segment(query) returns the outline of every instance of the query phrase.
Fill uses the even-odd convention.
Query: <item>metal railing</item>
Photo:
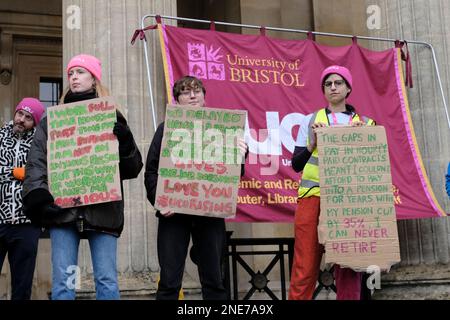
[[[308,30],[260,26],[255,25],[231,23],[218,21],[204,20],[179,17],[169,16],[154,14],[149,14],[142,17],[141,22],[141,29],[144,30],[146,26],[146,19],[159,17],[162,19],[210,24],[229,26],[253,29],[262,29],[281,32],[286,32],[308,34],[330,37],[348,38],[355,39],[353,38],[373,41],[391,42],[394,43],[400,39],[351,35],[345,34],[310,31]],[[434,67],[445,112],[449,130],[450,128],[450,117],[441,78],[434,47],[429,43],[421,41],[409,40],[401,40],[409,44],[421,45],[425,46],[431,50],[432,58]],[[145,41],[144,50],[147,73],[151,107],[153,119],[154,129],[156,132],[156,116],[155,105],[153,100],[153,96],[149,58],[147,44],[147,40],[144,36],[143,40]]]
[[[256,291],[262,292],[263,290],[272,300],[278,300],[279,298],[268,286],[270,281],[269,277],[271,272],[278,263],[279,271],[277,279],[280,283],[281,299],[286,301],[286,281],[291,277],[286,275],[286,270],[288,267],[288,274],[290,275],[292,266],[294,247],[294,238],[228,238],[227,245],[227,255],[225,265],[225,285],[229,293],[229,298],[235,300],[239,300],[239,278],[238,265],[242,267],[248,277],[251,287],[245,294],[242,300],[247,300],[251,298]],[[272,256],[272,258],[266,266],[263,271],[255,270],[245,261],[244,257],[249,256],[264,256]],[[278,249],[263,249],[255,248],[262,246],[276,246]],[[245,246],[254,246],[255,250],[246,250],[240,249]],[[285,258],[288,257],[288,266],[286,267]],[[231,297],[231,288],[232,287],[233,294]]]

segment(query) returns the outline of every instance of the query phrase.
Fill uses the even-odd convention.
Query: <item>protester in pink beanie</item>
[[[16,107],[13,119],[0,128],[0,161],[1,165],[0,176],[0,197],[1,201],[0,212],[0,271],[4,264],[6,256],[8,257],[10,276],[11,300],[30,300],[33,288],[33,277],[38,249],[39,238],[41,233],[41,228],[32,224],[24,213],[22,193],[26,172],[25,168],[31,148],[31,144],[37,131],[35,127],[39,125],[45,109],[39,100],[32,98],[23,98]]]
[[[34,121],[34,125],[37,126],[39,123],[41,118],[45,111],[45,107],[43,105],[38,99],[32,98],[26,97],[28,98],[23,98],[16,107],[15,113],[16,112],[20,110],[23,110],[30,113],[33,117]]]
[[[52,279],[51,300],[76,300],[75,286],[68,286],[71,280],[71,273],[67,271],[73,266],[77,266],[80,240],[84,238],[88,240],[91,254],[96,296],[100,300],[113,300],[120,299],[117,270],[117,255],[118,239],[123,231],[125,219],[123,197],[116,197],[113,190],[109,191],[97,190],[103,196],[108,197],[109,202],[100,203],[93,201],[83,204],[77,201],[82,197],[68,198],[61,192],[49,190],[48,155],[47,143],[52,129],[43,118],[33,140],[26,166],[26,176],[22,193],[25,213],[33,223],[46,228],[50,234],[52,257]],[[64,104],[87,105],[90,100],[110,96],[109,89],[101,84],[101,62],[95,57],[84,54],[71,58],[66,68],[68,83],[60,98],[60,105],[54,107],[55,112]],[[117,137],[118,145],[117,156],[120,181],[116,190],[123,190],[123,180],[136,179],[143,166],[142,157],[126,119],[117,107],[116,120],[110,132]],[[83,172],[93,170],[101,164],[87,161],[77,163]],[[74,207],[69,208],[60,207],[66,199],[72,199]],[[69,167],[67,172],[72,176],[76,168]],[[87,172],[85,178],[89,178]]]
[[[326,78],[331,74],[337,74],[341,76],[346,82],[348,88],[351,90],[353,86],[352,85],[352,76],[349,70],[345,67],[336,65],[333,65],[326,68],[322,71],[321,76],[320,82],[321,82],[322,89],[324,92],[324,87],[323,85]],[[349,91],[346,97],[348,97],[351,91]]]
[[[91,55],[85,54],[81,54],[74,56],[69,62],[66,69],[67,76],[69,74],[69,70],[72,68],[77,66],[82,67],[89,71],[96,79],[101,81],[102,73],[101,65],[101,61],[95,57]]]
[[[318,224],[321,208],[321,183],[319,175],[319,164],[322,160],[317,147],[317,130],[321,128],[342,125],[353,127],[369,125],[375,125],[375,121],[357,113],[355,108],[347,103],[346,99],[352,90],[352,77],[348,69],[342,66],[333,65],[324,69],[320,77],[320,84],[327,104],[318,110],[305,116],[300,126],[291,161],[292,167],[295,172],[302,172],[298,190],[298,200],[294,220],[294,232],[295,240],[289,292],[289,300],[312,300],[317,293],[316,288],[324,248],[318,239]],[[334,269],[336,300],[361,300],[365,291],[362,274],[351,269],[335,264]]]

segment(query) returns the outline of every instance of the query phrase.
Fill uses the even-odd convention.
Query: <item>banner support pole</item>
[[[143,37],[144,43],[144,51],[146,66],[148,82],[149,91],[150,107],[151,107],[153,124],[154,132],[156,132],[157,128],[156,115],[154,99],[153,94],[150,65],[149,60],[147,44],[147,40],[145,36]],[[141,21],[141,29],[143,30],[145,26],[144,27],[145,20],[147,16],[144,16]]]
[[[435,51],[432,45],[426,42],[410,40],[404,40],[409,44],[423,45],[427,47],[431,50],[433,63],[437,78],[447,120],[448,127],[450,131],[450,118],[448,110],[448,107],[441,79]],[[267,30],[283,32],[289,32],[309,34],[333,37],[349,38],[351,39],[355,37],[354,35],[310,31],[299,29],[295,29],[272,27],[263,27]],[[163,19],[211,24],[213,21],[179,17],[159,15],[156,14],[148,14],[143,17],[141,21],[141,28],[144,29],[144,23],[147,18],[154,18],[159,16]],[[150,68],[148,59],[147,44],[146,38],[144,37],[145,42],[144,49],[146,61],[151,105],[155,130],[156,132],[156,125],[155,110],[151,85]],[[255,29],[261,29],[262,26],[214,21],[214,25],[221,25]],[[383,38],[379,37],[357,36],[358,39],[362,39],[372,41],[394,42],[399,39]]]

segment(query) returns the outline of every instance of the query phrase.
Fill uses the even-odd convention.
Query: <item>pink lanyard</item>
[[[339,124],[338,123],[337,118],[335,113],[333,112],[331,112],[332,117],[333,121],[333,125]],[[351,115],[350,114],[349,124],[351,125],[353,120],[353,116]]]

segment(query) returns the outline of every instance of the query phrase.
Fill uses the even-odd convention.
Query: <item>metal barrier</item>
[[[275,300],[279,299],[268,286],[270,279],[267,277],[274,267],[279,263],[280,271],[279,275],[281,294],[281,299],[286,301],[286,275],[285,254],[288,258],[288,266],[290,275],[293,258],[294,242],[294,238],[240,238],[234,239],[228,236],[227,245],[227,249],[224,281],[229,294],[229,298],[235,300],[239,300],[238,264],[243,268],[250,277],[251,288],[241,300],[246,300],[250,299],[257,289],[260,292],[264,291],[271,299]],[[243,258],[245,256],[256,256],[259,255],[269,255],[274,256],[262,272],[260,270],[254,271],[246,262]],[[243,246],[277,246],[278,250],[270,249],[256,250],[251,251],[238,249]],[[231,297],[231,283],[232,281],[233,295]]]
[[[246,275],[250,276],[250,280],[251,288],[241,300],[249,300],[257,290],[260,292],[264,291],[272,300],[279,300],[279,297],[268,287],[269,279],[269,274],[278,263],[280,268],[278,280],[279,278],[280,282],[281,299],[286,301],[286,275],[285,254],[288,258],[289,280],[292,267],[294,248],[294,238],[231,238],[231,232],[227,232],[227,249],[225,263],[224,283],[229,295],[228,299],[239,300],[239,287],[238,264],[246,271]],[[334,273],[334,266],[319,271],[318,283],[313,295],[313,299],[316,299],[319,293],[323,290],[331,290],[336,293],[337,289],[335,284]],[[243,258],[245,256],[260,256],[263,255],[269,255],[274,256],[262,272],[259,270],[253,270]],[[363,273],[361,288],[361,300],[371,300],[371,291],[365,286],[368,275]],[[241,250],[241,246],[251,246],[255,247],[264,246],[277,246],[278,250],[270,249]]]

